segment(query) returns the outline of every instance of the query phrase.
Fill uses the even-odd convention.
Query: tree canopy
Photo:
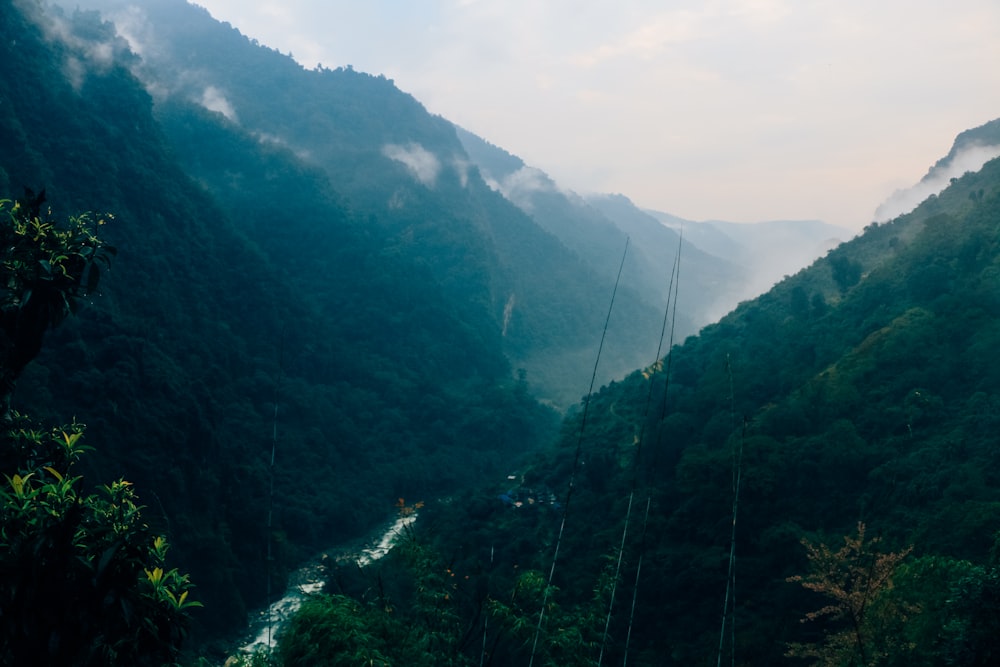
[[[166,563],[167,542],[145,524],[134,486],[122,478],[92,493],[84,492],[77,464],[87,448],[82,442],[85,427],[77,422],[50,429],[9,408],[0,430],[0,526],[0,662],[5,665],[39,664],[92,666],[115,664],[160,665],[175,658],[187,633],[189,608],[201,605],[190,598],[190,581]],[[97,264],[107,267],[113,250],[97,237],[88,215],[76,216],[64,227],[40,212],[41,194],[4,209],[9,202],[0,200],[2,252],[0,283],[5,351],[0,364],[8,395],[14,380],[41,349],[43,334],[73,313],[80,298],[96,289],[100,274]]]

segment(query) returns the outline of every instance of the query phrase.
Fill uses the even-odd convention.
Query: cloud
[[[232,122],[237,122],[235,109],[219,88],[209,85],[204,90],[199,103],[208,110],[220,113]]]
[[[979,171],[986,162],[1000,156],[1000,145],[972,145],[961,150],[949,161],[939,166],[935,166],[921,181],[912,187],[904,190],[898,190],[886,201],[877,208],[874,217],[875,222],[884,222],[909,212],[932,195],[936,195],[949,185],[952,179],[960,177],[966,173]]]
[[[472,0],[393,1],[293,0],[280,0],[197,0],[218,17],[282,52],[293,51],[302,65],[344,66],[389,77],[431,111],[471,130],[551,174],[561,184],[576,191],[625,192],[644,205],[700,219],[822,218],[857,229],[871,221],[871,212],[897,187],[917,181],[941,155],[941,145],[963,130],[994,118],[1000,105],[1000,69],[982,66],[1000,60],[1000,40],[994,39],[1000,10],[997,0],[969,0],[959,3],[847,0],[838,3],[785,0],[629,0],[619,3],[571,0],[487,2]]]
[[[427,187],[433,187],[441,170],[441,164],[437,157],[418,143],[412,142],[405,146],[394,144],[386,144],[381,151],[385,156],[406,166],[413,176]]]
[[[486,180],[488,186],[497,191],[520,208],[529,212],[533,209],[532,195],[541,192],[554,192],[558,188],[545,172],[531,166],[524,166],[499,180],[491,177]]]
[[[76,91],[80,90],[89,71],[93,70],[104,72],[114,63],[117,53],[124,49],[124,44],[120,42],[116,44],[114,40],[92,40],[81,37],[75,33],[71,22],[56,7],[46,11],[39,5],[18,0],[17,5],[28,19],[35,23],[41,30],[46,40],[59,43],[66,47],[66,52],[63,67],[64,75]]]
[[[461,186],[465,188],[468,183],[470,169],[473,165],[466,159],[462,157],[456,156],[452,158],[452,165],[458,175]]]
[[[132,52],[142,57],[155,47],[155,33],[145,12],[138,6],[130,6],[122,9],[104,12],[105,16],[114,24],[117,34],[127,42]]]
[[[650,59],[656,57],[672,44],[690,42],[706,36],[707,30],[706,25],[708,16],[692,11],[680,10],[655,17],[644,23],[619,39],[599,46],[595,49],[572,57],[571,61],[579,66],[590,67],[617,58],[629,58]]]

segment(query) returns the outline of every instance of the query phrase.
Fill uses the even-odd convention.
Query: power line
[[[675,282],[678,277],[680,254],[680,246],[670,275],[666,304],[658,344],[654,361],[649,370],[649,384],[639,432],[635,442],[636,447],[633,459],[633,471],[625,518],[617,557],[615,570],[598,660],[598,667],[602,666],[606,648],[621,569],[635,495],[638,485],[639,472],[642,459],[642,448],[645,437],[645,431],[652,398],[656,371],[662,369],[661,353],[667,330],[668,323],[672,321],[670,317],[672,304],[675,319],[676,315],[676,296],[674,292]],[[673,328],[671,325],[671,345],[672,343]]]
[[[627,237],[610,302],[590,382],[589,390],[585,399],[573,464],[571,471],[566,498],[563,508],[562,516],[546,586],[543,592],[543,597],[529,661],[529,667],[533,665],[544,620],[547,603],[554,576],[569,509],[575,485],[575,479],[578,469],[581,455],[583,438],[586,426],[590,403],[596,379],[597,371],[607,332],[608,327],[629,246],[630,239]]]
[[[273,521],[274,499],[275,466],[278,435],[278,423],[280,388],[283,370],[284,336],[283,331],[279,350],[278,367],[275,378],[273,400],[272,437],[272,445],[269,466],[269,493],[267,518],[266,577],[267,633],[267,660],[270,665],[273,642],[272,578],[273,550]]]
[[[731,643],[731,661],[735,666],[735,612],[736,608],[735,587],[736,536],[739,496],[741,487],[743,454],[746,430],[746,421],[745,419],[739,441],[733,456],[732,479],[732,509],[730,547],[727,579],[721,623],[719,645],[717,657],[717,667],[721,667],[724,647],[726,626],[729,620]],[[728,354],[726,360],[726,367],[730,388],[730,406],[731,428],[735,433],[736,425],[736,419],[734,387],[732,365]]]
[[[673,356],[673,348],[676,320],[676,303],[679,290],[679,283],[681,252],[683,244],[683,230],[679,235],[677,252],[671,279],[671,285],[673,294],[674,308],[672,313],[668,349],[664,371],[664,387],[660,413],[657,425],[656,442],[660,442],[662,434],[663,424],[666,414]],[[633,593],[625,642],[623,649],[623,657],[622,666],[626,667],[635,617],[642,566],[644,558],[652,496],[652,485],[647,482],[647,493],[640,537],[636,569],[633,585]],[[647,477],[652,474],[653,466],[648,466],[647,471]]]

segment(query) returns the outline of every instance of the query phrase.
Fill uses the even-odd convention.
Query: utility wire
[[[647,421],[653,394],[654,379],[657,369],[661,367],[661,356],[663,344],[666,337],[672,304],[676,315],[676,302],[674,288],[679,259],[679,251],[670,274],[665,311],[654,361],[650,368],[649,384],[641,422],[639,434],[636,438],[631,485],[621,539],[617,556],[615,573],[612,582],[612,586],[597,666],[602,667],[607,643],[623,558],[635,496],[638,485],[639,472],[642,460],[642,448],[644,441]]]
[[[488,629],[488,622],[489,614],[487,613],[483,615],[483,630],[481,656],[480,658],[479,667],[485,667],[486,662]],[[492,573],[494,563],[495,549],[495,544],[491,544],[490,563],[490,569]],[[485,605],[486,600],[484,600]]]
[[[732,481],[732,511],[730,549],[726,588],[722,616],[717,662],[717,667],[721,667],[727,622],[729,622],[731,641],[731,661],[735,666],[735,612],[736,608],[735,587],[736,533],[739,497],[741,487],[742,469],[742,462],[746,430],[746,419],[745,419],[738,446],[733,456]],[[726,360],[726,369],[728,374],[730,389],[730,405],[731,427],[734,433],[736,428],[736,419],[732,364],[728,354]]]
[[[578,471],[584,434],[599,363],[605,340],[622,272],[629,247],[630,239],[627,237],[610,302],[590,382],[589,390],[585,399],[573,464],[571,471],[566,498],[563,509],[560,527],[558,532],[552,561],[543,597],[529,661],[529,667],[533,665],[544,620],[549,594],[551,588],[558,559],[559,552],[575,484],[575,478]]]
[[[674,267],[668,292],[672,290],[674,307],[672,313],[668,349],[664,371],[664,387],[655,442],[660,442],[662,434],[663,423],[666,416],[673,352],[677,307],[677,296],[679,292],[679,284],[681,253],[683,245],[683,230],[679,235],[677,254],[675,258]],[[640,535],[638,555],[633,587],[629,618],[623,653],[622,667],[626,667],[632,632],[634,625],[642,566],[645,553],[648,525],[652,496],[652,485],[647,482],[647,494]],[[651,475],[655,465],[647,466],[647,478]]]
[[[272,436],[272,446],[269,465],[269,494],[267,518],[267,525],[266,580],[267,628],[267,662],[271,665],[271,656],[273,645],[272,577],[273,561],[273,542],[272,538],[273,526],[275,466],[278,435],[278,423],[280,388],[283,370],[284,342],[284,333],[283,331],[279,348],[278,370],[275,377],[273,401]]]

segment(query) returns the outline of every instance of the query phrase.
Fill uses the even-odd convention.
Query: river
[[[306,565],[293,573],[289,579],[290,584],[284,596],[258,615],[257,619],[251,624],[250,633],[251,639],[239,648],[240,654],[251,654],[260,649],[273,649],[282,626],[300,607],[307,596],[320,592],[325,582],[323,564],[318,560]],[[399,517],[383,531],[376,533],[379,537],[371,541],[369,546],[353,553],[349,552],[338,559],[352,558],[362,567],[369,565],[389,553],[402,532],[417,519],[416,511]],[[343,548],[335,548],[330,551],[337,551]]]

